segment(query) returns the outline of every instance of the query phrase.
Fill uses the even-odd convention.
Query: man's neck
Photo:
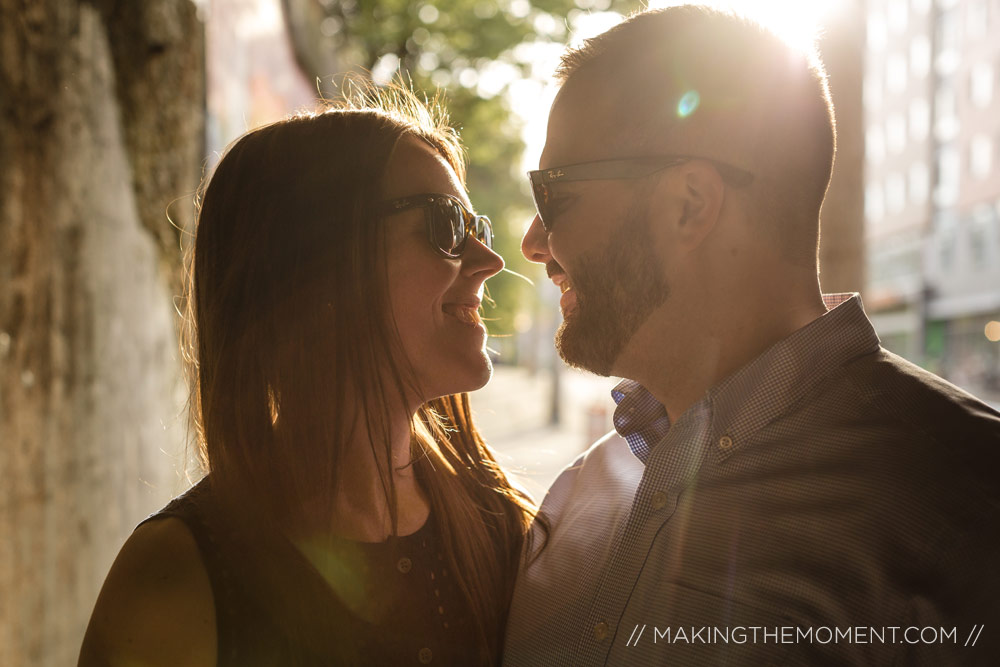
[[[615,373],[639,382],[665,407],[671,422],[675,422],[686,410],[704,397],[709,390],[749,363],[770,347],[827,312],[818,289],[814,297],[808,293],[797,298],[775,292],[774,296],[745,297],[722,310],[706,313],[698,326],[677,327],[678,310],[667,307],[653,316],[635,334],[616,364]]]

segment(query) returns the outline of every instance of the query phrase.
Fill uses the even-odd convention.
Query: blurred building
[[[864,131],[865,123],[862,95],[862,85],[865,62],[863,0],[839,0],[834,7],[828,7],[822,20],[823,29],[818,46],[828,74],[830,90],[835,107],[837,130],[837,151],[831,181],[821,212],[820,261],[820,282],[823,292],[854,292],[863,289],[865,277],[864,206],[864,183],[863,178],[865,155]]]
[[[248,130],[279,120],[298,109],[314,107],[317,97],[315,84],[307,80],[297,65],[288,39],[280,0],[212,0],[206,3],[203,11],[206,28],[206,129],[209,166],[213,166],[226,146]]]
[[[1000,0],[868,0],[864,101],[866,130],[865,209],[868,260],[866,304],[885,347],[921,364],[987,400],[1000,401],[1000,325],[989,325],[1000,320],[1000,102],[1000,39]]]

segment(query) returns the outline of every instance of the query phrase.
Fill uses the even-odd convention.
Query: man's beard
[[[576,308],[567,313],[556,334],[556,347],[564,361],[570,365],[603,376],[611,375],[613,365],[634,333],[669,296],[669,289],[660,267],[662,261],[656,256],[650,231],[646,198],[642,197],[629,208],[617,230],[612,234],[607,245],[584,255],[574,264],[571,285],[576,297]]]

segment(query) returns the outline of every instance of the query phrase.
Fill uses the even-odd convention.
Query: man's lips
[[[547,275],[560,290],[561,294],[566,294],[572,287],[565,271],[558,263],[553,260],[547,263],[545,268]]]
[[[549,276],[553,282],[559,289],[562,295],[560,301],[561,310],[565,313],[572,309],[576,304],[576,295],[566,273],[558,273]]]

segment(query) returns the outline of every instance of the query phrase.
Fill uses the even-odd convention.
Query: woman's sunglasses
[[[451,195],[440,193],[425,193],[394,200],[384,205],[381,215],[385,217],[416,208],[425,208],[425,219],[430,245],[443,256],[451,259],[461,257],[465,249],[467,238],[471,235],[488,248],[493,249],[493,232],[492,225],[488,217],[470,212],[459,199]]]

